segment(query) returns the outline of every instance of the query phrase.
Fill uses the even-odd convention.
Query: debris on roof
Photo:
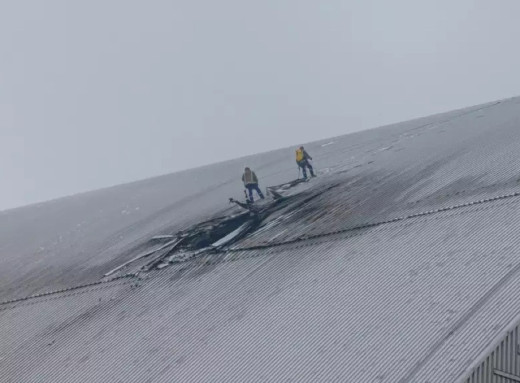
[[[520,266],[519,205],[520,97],[361,132],[308,145],[320,176],[308,182],[294,179],[297,170],[284,149],[248,158],[268,192],[266,200],[251,204],[243,200],[240,178],[243,159],[1,213],[0,225],[0,382],[56,381],[125,382],[215,381],[372,382],[488,383],[519,378]]]

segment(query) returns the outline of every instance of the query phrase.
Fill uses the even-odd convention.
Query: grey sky
[[[516,0],[438,0],[432,1],[405,0],[321,1],[297,0],[188,0],[169,1],[101,0],[80,1],[60,0],[13,0],[0,3],[0,173],[2,178],[0,209],[11,207],[299,143],[520,94],[520,54],[518,50],[520,2]]]

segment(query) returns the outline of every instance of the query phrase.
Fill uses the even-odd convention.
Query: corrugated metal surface
[[[6,300],[48,290],[53,290],[98,279],[107,271],[132,258],[141,244],[154,235],[176,231],[225,208],[229,197],[242,198],[240,176],[245,164],[255,169],[260,178],[262,187],[279,184],[297,177],[298,173],[294,160],[294,149],[289,148],[180,173],[67,198],[48,203],[0,213],[0,300]],[[518,116],[517,99],[513,99],[425,118],[306,145],[320,174],[319,182],[327,182],[337,177],[344,171],[346,176],[360,179],[352,196],[348,189],[345,196],[351,205],[362,204],[366,197],[372,194],[393,196],[377,206],[388,208],[399,201],[399,195],[413,192],[403,201],[414,201],[424,197],[421,193],[449,192],[488,185],[492,181],[455,184],[450,180],[464,176],[472,162],[471,158],[448,178],[438,164],[454,162],[472,147],[477,157],[481,146],[491,143],[507,131],[516,129]],[[370,213],[370,217],[385,213],[380,209],[368,212],[364,209],[359,211],[359,216],[350,218],[351,222],[363,223]],[[429,180],[427,185],[422,185],[421,181],[434,176],[435,168],[442,173],[434,189],[413,189],[420,186],[427,188],[434,180]],[[501,167],[511,173],[517,166],[513,163]],[[496,182],[502,182],[510,176],[504,173]],[[488,163],[484,155],[478,162]],[[509,157],[506,161],[514,161],[516,157]],[[332,141],[333,145],[321,146]],[[373,190],[380,186],[378,194]],[[493,147],[500,147],[498,141]],[[493,134],[499,129],[500,135]]]
[[[463,379],[494,350],[503,358],[517,338],[502,343],[520,313],[519,197],[520,99],[512,99],[307,145],[321,173],[294,200],[311,198],[301,206],[274,213],[259,231],[236,244],[233,251],[205,256],[158,271],[43,296],[0,305],[0,381],[13,382],[159,382],[182,381],[242,382],[246,381],[445,382]],[[36,291],[54,290],[100,279],[104,273],[140,253],[149,236],[171,232],[225,209],[227,197],[241,195],[239,176],[245,161],[265,177],[265,184],[277,184],[297,176],[290,149],[78,197],[0,214],[0,296],[3,301]],[[502,372],[514,374],[505,363]]]
[[[511,325],[504,329],[498,338],[486,349],[469,370],[459,382],[464,383],[501,383],[520,382],[520,357],[519,359],[520,341],[519,334],[520,318],[517,316]]]
[[[21,333],[25,327],[41,326],[39,330],[29,332],[27,341],[15,347],[4,347],[1,355],[2,375],[6,381],[123,381],[127,382],[156,381],[326,381],[379,382],[414,381],[445,382],[445,377],[460,375],[469,364],[481,341],[478,337],[466,337],[464,344],[451,344],[447,355],[443,349],[454,333],[484,331],[490,339],[515,311],[514,300],[519,287],[518,272],[520,260],[515,251],[518,245],[518,199],[481,207],[469,207],[465,210],[388,225],[354,237],[307,243],[269,251],[234,253],[219,260],[209,259],[181,265],[152,274],[137,287],[113,291],[110,283],[105,289],[30,305],[20,303],[0,312],[0,327]],[[53,313],[40,322],[36,319],[39,306]],[[102,291],[105,298],[97,305],[91,305]],[[450,355],[457,355],[459,362],[450,364]],[[437,370],[426,371],[434,359]],[[501,299],[503,310],[497,310],[496,299]],[[427,380],[417,379],[425,370]],[[472,322],[479,315],[485,320]],[[481,323],[489,323],[482,330]]]
[[[473,114],[468,114],[445,123],[434,125],[422,135],[392,144],[401,146],[380,152],[372,164],[367,163],[344,173],[331,173],[329,177],[321,177],[313,182],[315,192],[335,184],[340,185],[325,192],[302,207],[301,212],[281,212],[273,217],[276,222],[267,222],[267,229],[260,231],[236,247],[241,248],[294,240],[302,236],[316,235],[337,230],[345,230],[359,226],[471,202],[520,191],[520,161],[518,155],[520,151],[519,116],[510,114],[512,105],[499,104],[479,111],[483,117],[476,119]]]

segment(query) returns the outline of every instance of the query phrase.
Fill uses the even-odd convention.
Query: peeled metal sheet
[[[331,141],[305,145],[317,163],[318,176],[284,208],[273,212],[256,230],[233,245],[230,251],[201,251],[164,268],[119,280],[0,305],[0,381],[155,382],[188,381],[403,382],[487,382],[485,375],[499,381],[518,374],[516,350],[520,282],[518,169],[520,98],[452,112],[334,139],[334,145],[322,145]],[[242,198],[239,180],[243,159],[51,203],[0,214],[0,296],[3,300],[98,280],[109,271],[137,256],[132,250],[159,233],[174,233],[228,212],[228,197]],[[248,158],[263,187],[282,184],[296,176],[294,162],[287,160],[287,149]],[[23,239],[14,228],[25,227]]]

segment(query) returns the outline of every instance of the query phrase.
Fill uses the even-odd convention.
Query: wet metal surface
[[[270,213],[253,232],[230,245],[232,249],[203,254],[158,270],[29,299],[0,304],[0,382],[86,381],[162,382],[179,381],[242,382],[246,381],[431,382],[455,382],[520,312],[519,202],[520,99],[513,99],[306,145],[319,171],[319,178],[296,186],[293,200]],[[240,171],[245,161],[258,173],[263,187],[282,184],[297,174],[289,149],[88,194],[46,204],[0,213],[0,297],[2,301],[101,280],[104,274],[147,250],[152,236],[172,234],[206,220],[231,213],[227,197],[241,198]],[[19,228],[34,236],[22,236]]]

